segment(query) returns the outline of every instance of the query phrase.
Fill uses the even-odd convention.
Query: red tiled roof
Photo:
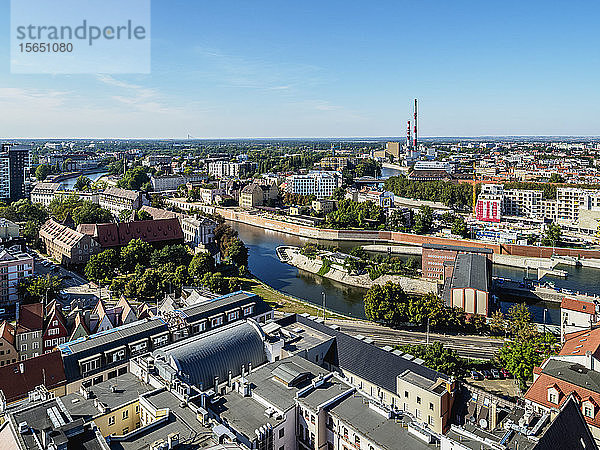
[[[0,337],[1,337],[10,344],[14,346],[14,328],[9,322],[5,320],[0,325]]]
[[[0,367],[0,388],[3,392],[6,398],[7,402],[14,402],[27,396],[28,392],[33,390],[37,386],[44,384],[50,389],[54,388],[66,382],[61,354],[57,351],[53,351],[42,355]]]
[[[595,314],[595,304],[592,302],[579,299],[569,298],[564,296],[561,302],[561,308],[584,313],[591,314]]]
[[[43,303],[33,303],[35,304],[22,305],[20,306],[19,315],[19,319],[17,323],[17,333],[39,330],[43,329]]]
[[[600,359],[600,328],[596,328],[591,330],[583,330],[571,333],[565,335],[565,342],[559,353],[560,356],[571,355],[577,355],[581,356],[585,355],[588,350],[595,356]]]
[[[597,405],[600,404],[600,394],[554,377],[542,372],[526,393],[524,398],[542,406],[549,408],[560,408],[572,392],[579,398],[585,401],[589,398]],[[558,400],[558,405],[553,404],[548,401],[548,386],[557,385],[561,393]],[[594,413],[594,418],[584,417],[587,423],[596,427],[600,427],[600,409],[596,407]]]
[[[132,240],[138,238],[150,243],[155,242],[178,240],[183,240],[183,233],[178,218],[165,218],[163,219],[147,220],[118,223],[97,224],[94,239],[99,243],[102,248],[114,247],[127,245]]]

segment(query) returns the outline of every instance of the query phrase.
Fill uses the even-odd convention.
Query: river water
[[[365,318],[363,302],[364,289],[349,286],[303,271],[279,261],[275,253],[275,248],[282,245],[301,246],[309,242],[317,242],[323,245],[337,246],[344,250],[371,242],[358,242],[319,241],[264,229],[241,223],[229,222],[249,249],[249,270],[263,281],[276,289],[321,306],[324,292],[326,297],[326,307],[331,310],[361,318]],[[560,265],[560,268],[568,272],[568,278],[546,277],[544,281],[552,281],[557,287],[600,295],[600,269],[578,268]],[[559,304],[551,302],[537,302],[528,304],[536,322],[542,323],[544,318],[544,309],[546,309],[546,324],[559,325],[560,309]],[[520,281],[526,275],[523,269],[494,265],[493,275]],[[504,298],[499,301],[500,310],[506,313],[515,299]]]
[[[78,176],[70,178],[69,178],[61,182],[61,188],[65,190],[73,190],[75,184],[78,177]],[[109,172],[100,172],[98,173],[85,174],[83,175],[87,177],[93,182],[97,181],[100,178],[108,173]]]

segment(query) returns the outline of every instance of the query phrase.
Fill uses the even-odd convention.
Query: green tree
[[[550,184],[551,183],[564,183],[565,181],[563,177],[560,174],[556,173],[552,173],[549,179]]]
[[[224,278],[220,272],[215,273],[207,273],[202,277],[201,282],[202,285],[209,290],[216,293],[224,294],[228,293],[229,282]]]
[[[513,304],[509,309],[507,317],[508,329],[512,336],[520,340],[526,340],[535,335],[536,331],[535,326],[532,322],[532,317],[530,311],[525,303],[521,303],[519,304]]]
[[[392,325],[397,324],[406,319],[407,315],[407,297],[404,291],[400,285],[392,282],[387,282],[384,286],[376,285],[370,288],[365,295],[364,302],[365,314],[370,321],[381,322]]]
[[[465,365],[463,360],[457,355],[455,351],[444,347],[442,343],[436,341],[429,345],[404,345],[396,347],[403,352],[408,353],[424,361],[424,365],[432,369],[445,374],[457,377],[463,376],[465,372]]]
[[[188,271],[188,266],[182,265],[176,268],[174,280],[176,285],[180,288],[184,286],[188,286],[191,285],[192,281]]]
[[[59,197],[55,197],[49,204],[48,208],[52,216],[58,220],[63,221],[69,217],[71,217],[75,209],[81,206],[85,203],[75,194],[72,194]]]
[[[150,262],[150,258],[152,254],[153,250],[152,246],[148,243],[140,239],[132,239],[121,251],[121,271],[124,273],[129,273],[135,270],[137,265],[141,265],[143,267],[147,267]]]
[[[136,220],[151,220],[153,219],[151,215],[146,211],[141,209],[136,211]]]
[[[117,218],[119,222],[129,222],[134,214],[135,213],[131,210],[125,209],[120,211],[117,217]]]
[[[244,266],[248,266],[248,249],[239,238],[235,238],[230,240],[227,248],[227,258],[234,264],[238,267]]]
[[[174,245],[165,245],[163,248],[154,250],[151,255],[150,264],[153,267],[157,267],[170,262],[176,266],[187,266],[192,261],[192,256],[187,246],[180,244],[176,244]]]
[[[74,189],[78,191],[82,191],[87,190],[91,188],[92,183],[91,179],[86,176],[82,175],[77,178],[75,185],[74,183]]]
[[[188,271],[190,276],[194,278],[201,278],[204,274],[215,271],[215,263],[213,257],[207,252],[201,252],[194,255],[189,265]]]
[[[455,235],[460,236],[464,238],[468,236],[468,228],[465,220],[461,217],[460,216],[456,218],[452,224],[451,233]]]
[[[505,330],[505,322],[503,313],[499,310],[497,310],[492,313],[490,323],[490,330],[494,333],[498,334],[502,334]]]
[[[415,216],[414,222],[413,231],[418,234],[424,234],[428,233],[431,229],[433,224],[433,211],[431,207],[427,206],[421,206],[418,213]]]
[[[499,352],[498,359],[514,376],[519,383],[522,389],[526,389],[526,382],[532,378],[533,371],[534,367],[538,366],[550,355],[554,352],[556,345],[556,339],[551,333],[541,334],[536,332],[527,339],[513,339],[505,342]]]
[[[104,284],[111,282],[116,267],[118,267],[119,261],[119,253],[114,249],[107,249],[95,255],[92,255],[85,267],[85,272],[86,278],[92,281]]]
[[[562,233],[560,225],[554,223],[550,223],[547,228],[542,239],[542,245],[546,246],[550,246],[554,247],[559,245],[562,237]]]
[[[45,276],[31,276],[23,279],[18,286],[18,290],[23,297],[25,304],[45,301],[49,301],[55,298],[62,286],[62,281],[60,277],[48,274]]]
[[[127,170],[121,179],[117,182],[117,186],[127,189],[136,190],[140,190],[142,186],[150,180],[145,168],[141,166],[138,166],[131,169]]]
[[[36,168],[35,173],[36,178],[40,181],[44,181],[47,177],[52,171],[49,165],[45,164],[41,164]]]
[[[90,201],[84,201],[81,205],[76,207],[72,212],[72,217],[75,224],[78,225],[82,223],[108,223],[112,222],[113,217],[111,212]]]
[[[131,277],[130,275],[123,275],[114,277],[110,285],[110,291],[113,297],[119,297],[125,293],[125,290]]]

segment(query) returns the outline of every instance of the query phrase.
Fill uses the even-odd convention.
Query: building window
[[[406,391],[404,392],[405,398],[409,398],[409,394],[408,391]]]
[[[554,393],[549,393],[548,400],[550,403],[557,404],[557,395]]]
[[[239,315],[239,311],[235,311],[228,313],[227,321],[230,322],[238,319]]]
[[[421,404],[421,399],[418,395],[416,399],[417,404]]]
[[[21,351],[27,351],[27,345],[28,344],[25,343],[21,344]]]
[[[421,411],[418,409],[415,410],[415,415],[417,419],[421,419]]]
[[[244,308],[243,311],[244,316],[247,316],[252,314],[253,312],[253,306],[248,306]]]
[[[428,423],[429,425],[433,425],[433,420],[432,416],[428,416]]]
[[[115,424],[115,416],[110,416],[108,420],[108,425],[111,426]]]
[[[129,416],[129,412],[128,410],[124,410],[122,413],[122,415],[123,419],[127,419]]]
[[[217,317],[216,317],[212,319],[211,320],[211,327],[215,327],[220,326],[223,322],[223,317],[221,316]]]
[[[280,439],[284,437],[284,430],[285,432],[284,428],[281,428],[279,431],[279,437]]]
[[[355,446],[360,449],[360,437],[356,435],[355,436]]]
[[[593,418],[594,416],[593,412],[593,408],[589,405],[585,405],[584,408],[584,415],[589,418]]]
[[[124,435],[128,433],[129,432],[129,428],[127,427],[126,427],[122,430],[122,434]]]
[[[433,403],[430,402],[429,405],[429,409],[433,411],[434,410],[434,406]]]

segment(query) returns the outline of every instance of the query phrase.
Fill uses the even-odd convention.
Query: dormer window
[[[586,404],[583,408],[584,412],[583,410],[584,417],[585,416],[589,418],[593,418],[594,416],[593,412],[593,408],[590,404]]]
[[[552,404],[557,405],[559,404],[560,397],[560,393],[561,393],[557,385],[555,384],[554,384],[548,387],[547,395],[548,393],[547,398],[548,402]]]

